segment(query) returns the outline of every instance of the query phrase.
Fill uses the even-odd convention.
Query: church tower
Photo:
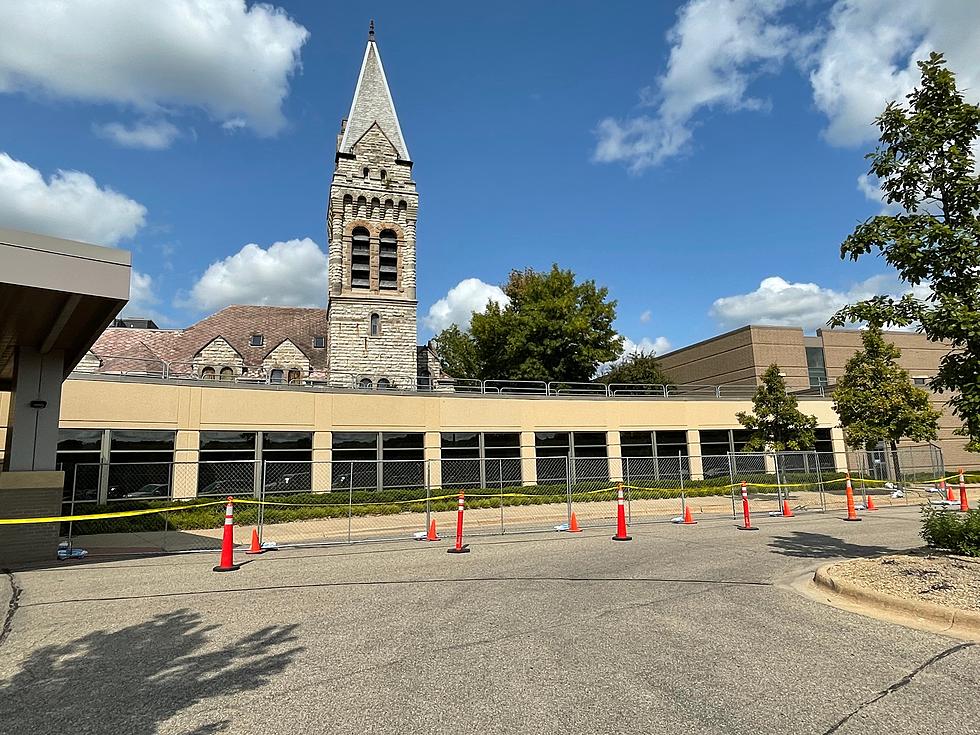
[[[362,386],[408,388],[417,375],[417,321],[415,240],[418,197],[412,175],[412,163],[399,123],[378,50],[372,23],[349,115],[341,124],[327,210],[329,306],[328,312],[331,383],[349,385],[350,375]]]

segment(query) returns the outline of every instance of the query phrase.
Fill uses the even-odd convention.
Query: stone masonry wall
[[[388,378],[395,387],[405,386],[413,380],[417,374],[416,353],[416,302],[409,302],[366,298],[341,297],[331,299],[329,317],[331,359],[330,374],[344,381],[343,374],[350,374],[357,380],[367,377],[375,384],[380,377]],[[370,336],[370,320],[372,312],[380,316],[380,335]]]
[[[287,339],[270,352],[262,362],[263,371],[267,374],[271,370],[276,368],[285,369],[301,369],[305,375],[310,372],[310,361],[306,356],[292,341]]]
[[[202,348],[194,358],[194,366],[197,373],[207,366],[214,367],[217,373],[223,367],[232,367],[236,369],[236,373],[241,374],[244,363],[242,356],[223,338],[218,337]]]

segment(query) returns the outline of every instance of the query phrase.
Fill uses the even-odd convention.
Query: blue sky
[[[917,78],[914,62],[934,48],[945,52],[963,87],[980,90],[980,5],[970,0],[791,2],[787,0],[692,0],[686,3],[364,2],[358,4],[286,0],[264,7],[233,0],[176,0],[151,3],[79,0],[62,10],[51,0],[0,6],[0,224],[131,249],[135,272],[131,313],[146,313],[171,326],[184,326],[230,302],[324,305],[326,297],[324,213],[339,122],[348,110],[371,17],[421,193],[418,244],[420,337],[480,307],[512,268],[562,266],[606,286],[619,302],[617,328],[634,343],[664,351],[749,322],[800,324],[812,330],[848,299],[901,289],[884,264],[871,258],[856,264],[839,261],[839,244],[858,222],[882,210],[862,156],[874,145],[873,117],[888,99],[904,95]]]

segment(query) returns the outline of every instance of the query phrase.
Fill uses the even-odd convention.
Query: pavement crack
[[[898,691],[911,683],[918,674],[947,657],[961,650],[974,646],[975,642],[965,642],[953,646],[936,654],[887,688],[881,691],[862,703],[825,732],[823,735],[831,735],[836,732],[853,717],[867,707]]]
[[[5,642],[11,631],[14,616],[19,607],[19,601],[22,590],[13,573],[8,568],[0,571],[8,580],[11,590],[11,596],[5,612],[2,627],[0,627],[0,647]]]

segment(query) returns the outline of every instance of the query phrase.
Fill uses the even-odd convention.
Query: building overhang
[[[64,377],[68,375],[96,340],[127,303],[130,289],[131,257],[130,252],[26,232],[0,228],[0,390],[11,390],[17,348],[24,347],[43,353],[58,351],[64,353]]]

